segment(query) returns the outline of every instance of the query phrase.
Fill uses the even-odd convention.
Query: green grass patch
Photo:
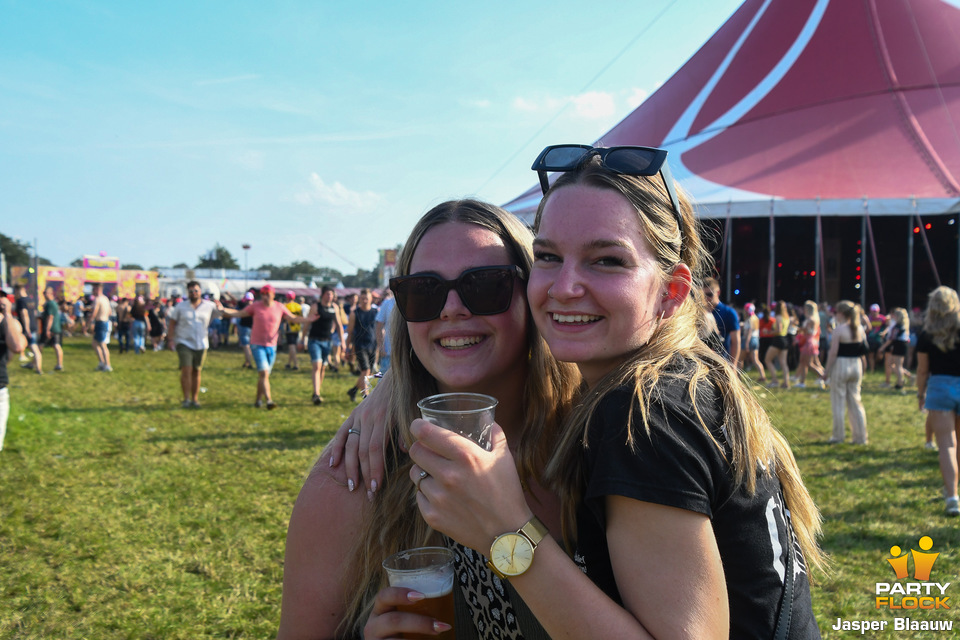
[[[351,375],[329,375],[324,385],[325,405],[312,406],[308,358],[301,356],[300,371],[283,370],[283,354],[271,379],[278,410],[253,409],[256,373],[239,368],[243,358],[235,348],[210,352],[204,372],[201,410],[181,410],[176,356],[172,352],[113,355],[114,373],[95,373],[96,359],[86,339],[66,339],[64,373],[53,373],[49,351],[42,378],[11,363],[11,409],[5,446],[0,461],[0,638],[177,639],[274,637],[279,618],[284,543],[288,516],[307,469],[352,407],[345,393],[355,380]],[[849,636],[830,629],[837,619],[957,619],[960,585],[949,587],[951,611],[878,612],[874,605],[874,583],[896,581],[887,560],[891,545],[917,550],[919,537],[929,535],[939,556],[931,580],[960,583],[960,533],[957,521],[944,518],[936,453],[923,449],[923,421],[910,386],[905,396],[880,387],[882,375],[870,375],[864,391],[870,446],[826,445],[830,432],[830,393],[814,389],[758,392],[789,440],[825,520],[823,545],[833,560],[833,570],[814,585],[814,606],[825,638]],[[930,632],[888,632],[873,637],[922,638]]]

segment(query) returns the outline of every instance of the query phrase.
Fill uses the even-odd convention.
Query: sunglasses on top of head
[[[640,176],[649,176],[660,175],[671,203],[673,211],[682,232],[682,223],[679,201],[667,160],[668,150],[650,147],[634,146],[594,147],[587,145],[564,144],[548,146],[539,155],[531,168],[537,172],[544,195],[550,188],[547,172],[568,172],[577,170],[586,160],[595,155],[599,157],[601,165],[612,172],[623,175]]]
[[[440,317],[450,290],[455,289],[463,305],[474,315],[496,315],[508,310],[512,302],[515,280],[523,277],[521,269],[515,265],[477,267],[465,270],[456,279],[446,280],[435,274],[416,274],[391,278],[389,284],[395,296],[397,309],[406,322],[426,322]]]

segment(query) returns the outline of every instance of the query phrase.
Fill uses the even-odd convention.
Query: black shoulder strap
[[[787,640],[790,630],[794,597],[794,545],[792,525],[788,516],[785,521],[788,548],[786,556],[784,584],[774,636],[774,640]]]

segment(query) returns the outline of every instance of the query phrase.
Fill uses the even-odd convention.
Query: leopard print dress
[[[455,567],[457,580],[464,604],[468,610],[478,637],[484,640],[537,640],[549,638],[518,595],[506,581],[502,580],[486,565],[487,559],[481,554],[448,538],[448,544],[455,553]]]

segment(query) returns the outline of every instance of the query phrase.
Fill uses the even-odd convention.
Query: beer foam
[[[435,573],[427,573],[405,572],[406,574],[401,577],[395,577],[391,576],[390,582],[392,586],[399,586],[415,590],[423,594],[428,598],[436,598],[446,595],[452,591],[454,579],[453,571],[448,574],[438,575]]]

